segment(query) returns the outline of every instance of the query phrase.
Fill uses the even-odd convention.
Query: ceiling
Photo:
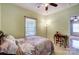
[[[49,5],[48,7],[48,11],[45,11],[44,7],[43,6],[39,8],[36,7],[40,5],[43,3],[16,3],[15,5],[19,6],[26,9],[33,11],[41,15],[47,15],[55,13],[62,10],[73,6],[77,4],[78,3],[57,3],[58,5],[59,6],[55,7]]]

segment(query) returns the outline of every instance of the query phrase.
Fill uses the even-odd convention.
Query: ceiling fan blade
[[[48,6],[44,8],[46,9],[45,10],[47,11],[48,10]]]
[[[55,3],[50,3],[48,4],[55,7],[59,6]]]

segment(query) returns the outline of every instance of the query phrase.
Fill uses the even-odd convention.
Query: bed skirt
[[[0,54],[1,55],[17,55],[15,54],[8,54],[3,52],[1,53]]]

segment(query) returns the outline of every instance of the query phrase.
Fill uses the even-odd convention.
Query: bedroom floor
[[[55,50],[54,48],[55,54],[56,55],[68,55],[69,51],[68,48],[61,47],[58,45],[54,45]]]
[[[55,53],[53,54],[58,55],[69,55],[70,53],[69,52],[69,48],[64,48],[62,45],[60,48],[59,44],[55,45],[57,44],[54,44],[54,49]],[[55,42],[53,41],[52,41],[53,43]]]

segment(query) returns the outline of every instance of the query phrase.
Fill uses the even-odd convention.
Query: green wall
[[[41,15],[41,16],[36,13],[31,11],[27,9],[27,10],[20,7],[16,6],[13,4],[4,4],[0,5],[0,6],[2,9],[1,10],[3,11],[0,11],[2,14],[1,13],[0,15],[2,15],[2,19],[0,16],[1,19],[0,20],[1,24],[0,22],[0,27],[4,32],[12,35],[16,37],[24,37],[24,32],[25,34],[24,29],[25,31],[24,27],[24,23],[25,25],[24,20],[24,16],[29,16],[30,17],[37,18],[38,22],[37,20],[37,35],[43,36],[46,37],[46,29],[45,24],[47,20],[50,20],[51,21],[50,25],[47,26],[47,37],[49,38],[53,38],[53,34],[54,35],[56,31],[60,31],[62,34],[66,34],[69,35],[70,34],[69,31],[69,23],[70,25],[69,21],[71,16],[74,15],[79,15],[79,4],[70,8],[66,9],[56,13],[50,15],[44,16]]]
[[[0,31],[1,29],[1,3],[0,5]]]
[[[45,16],[40,16],[37,22],[37,33],[40,37],[41,36],[45,37],[46,35],[45,29],[46,31],[45,24]]]
[[[13,4],[9,4],[5,3],[7,4],[2,4],[2,19],[1,24],[2,22],[1,27],[2,25],[2,30],[6,33],[10,34],[16,37],[24,37],[24,32],[25,34],[24,29],[25,31],[24,27],[24,23],[25,25],[24,20],[24,16],[33,17],[34,18],[38,18],[38,14],[36,14],[36,13],[29,10],[28,10],[21,8],[20,7]]]
[[[58,31],[61,32],[62,34],[67,34],[68,35],[70,34],[70,30],[69,30],[70,27],[69,26],[71,24],[69,23],[70,17],[74,15],[78,15],[79,16],[79,4],[74,6],[67,9],[65,9],[61,11],[50,15],[44,16],[44,18],[43,19],[46,21],[46,20],[50,20],[51,22],[50,25],[48,25],[48,27],[47,27],[47,35],[48,35],[48,38],[53,38],[53,36],[56,33],[56,31]],[[43,34],[46,33],[46,30],[44,26],[45,22],[44,23],[42,26],[39,26],[39,28],[42,28],[40,29],[39,33],[41,36],[45,36],[46,34]],[[42,24],[42,22],[39,22],[43,20],[41,18],[40,21],[38,21],[39,23],[38,23],[38,26],[41,23]],[[43,31],[43,32],[42,31]],[[42,33],[41,33],[42,32]]]

